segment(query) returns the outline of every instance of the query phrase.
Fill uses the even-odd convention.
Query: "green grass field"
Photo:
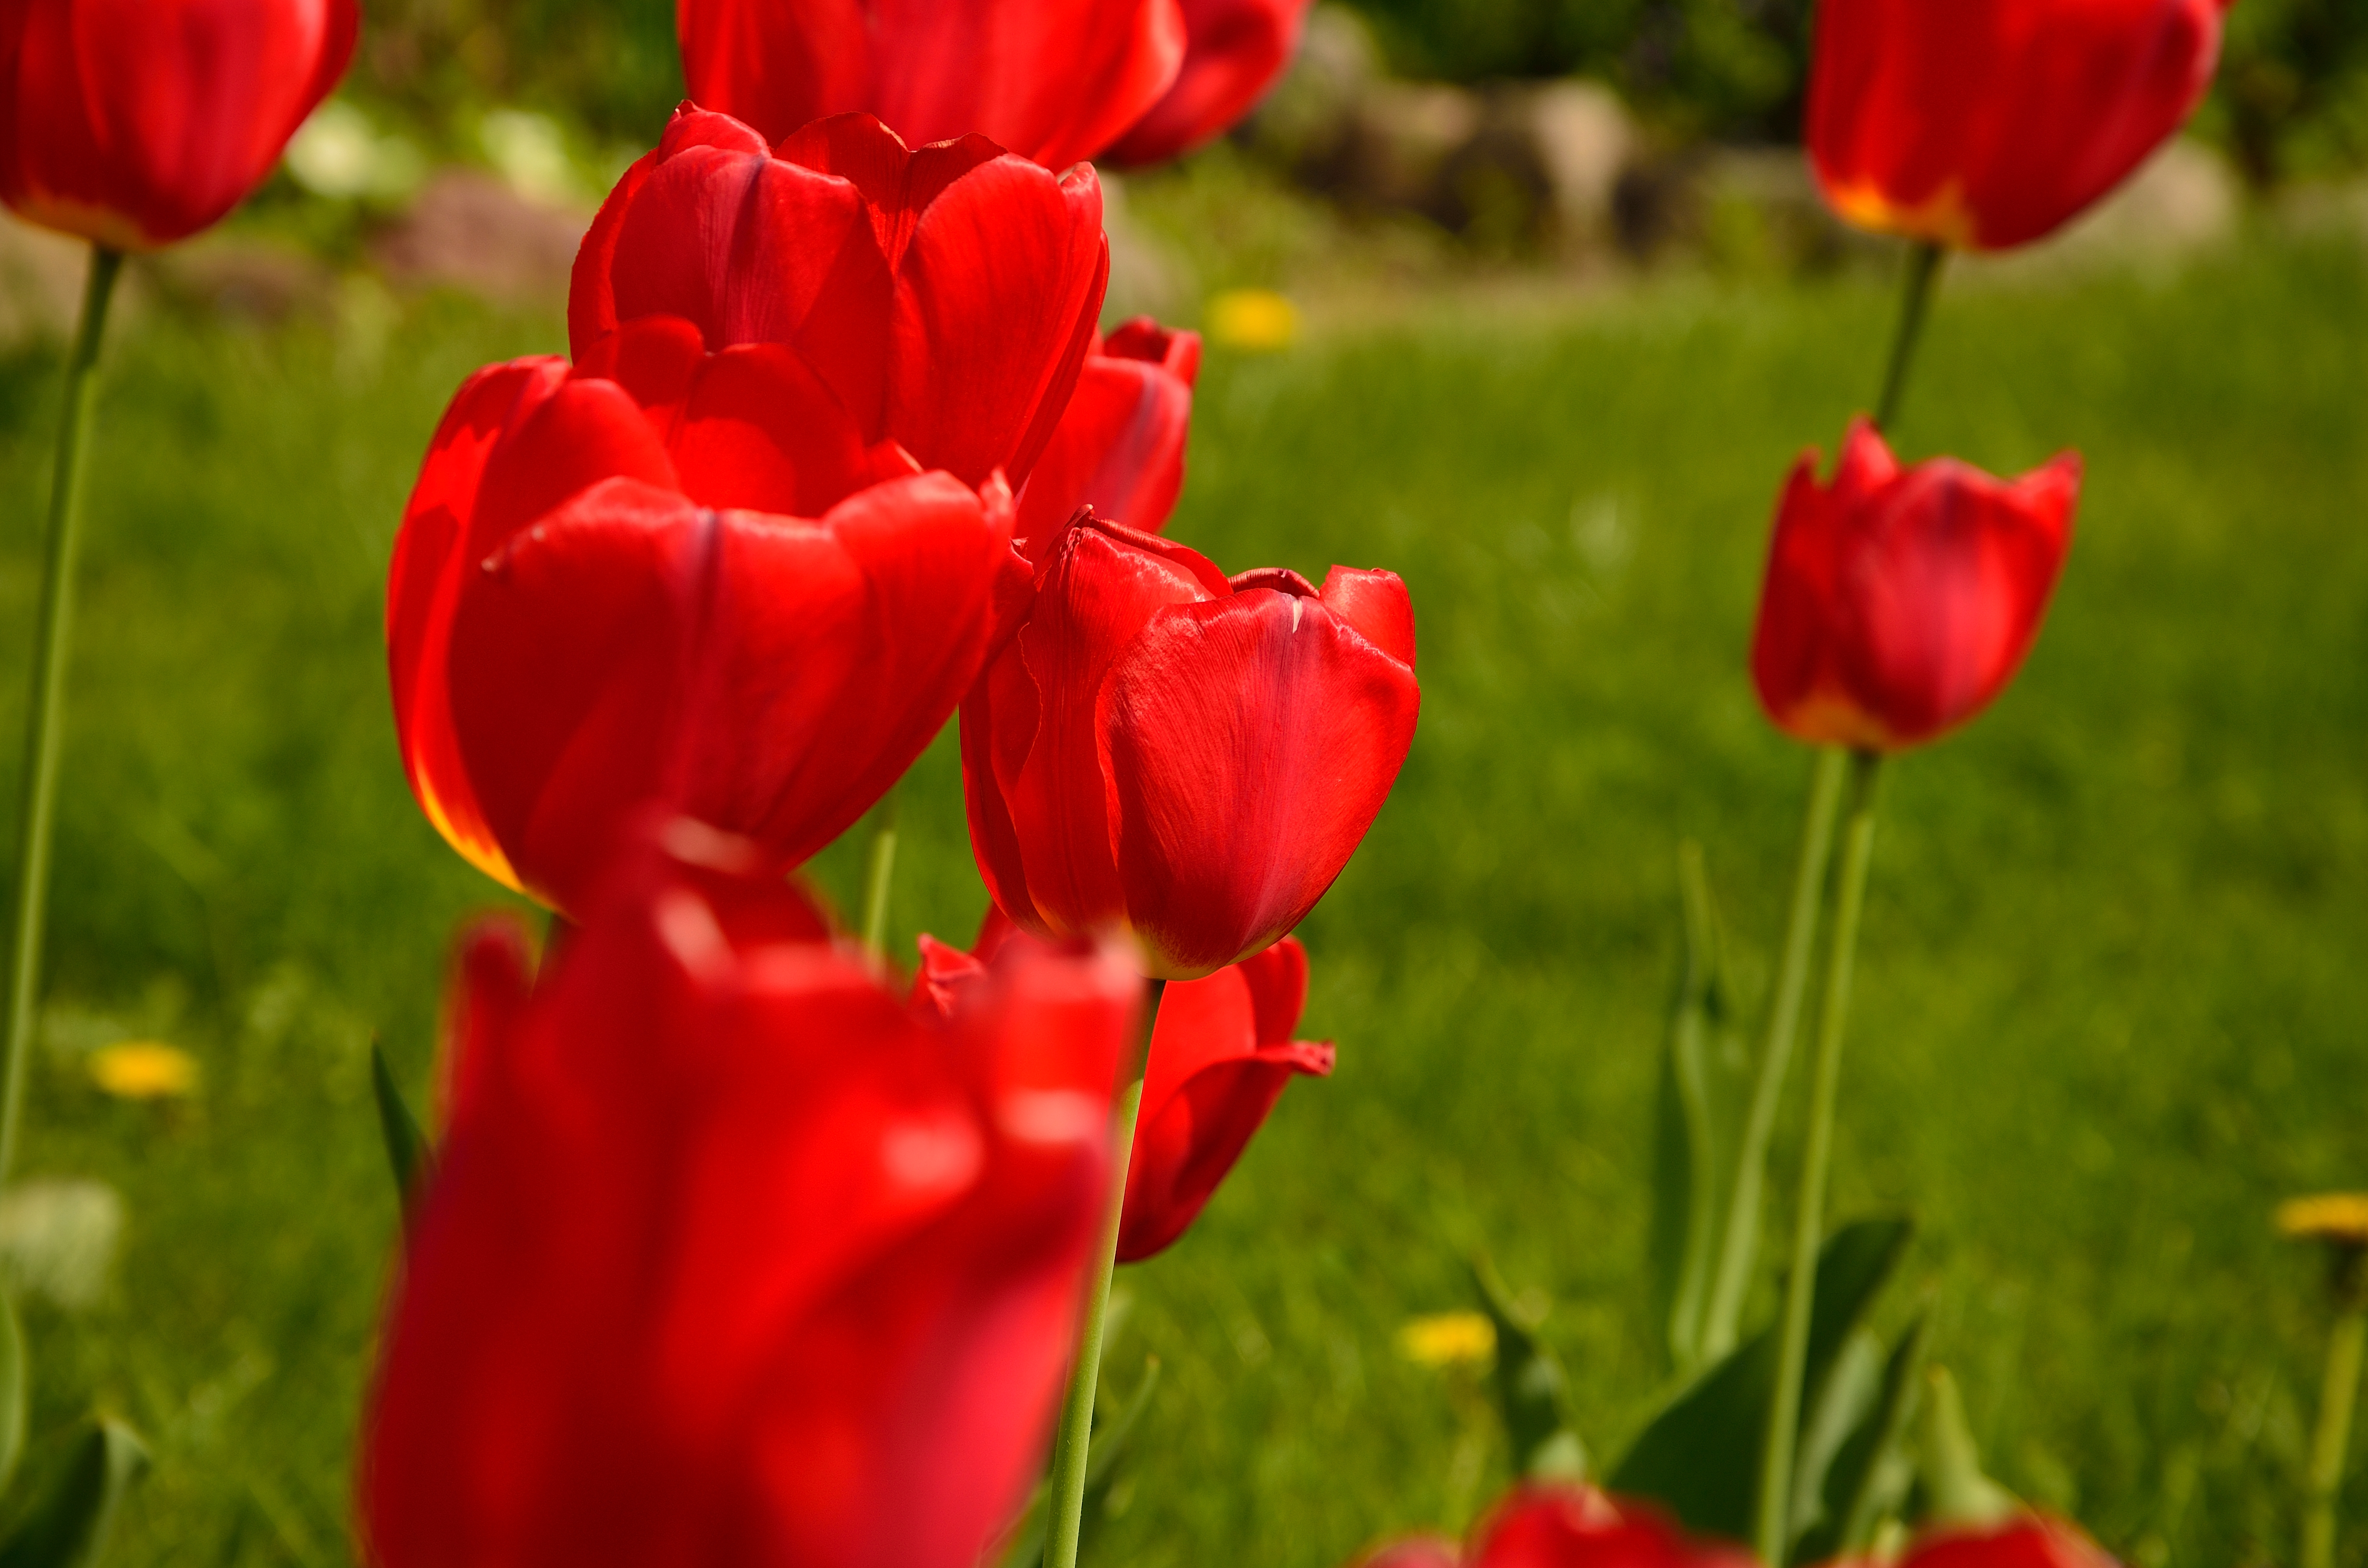
[[[1593,1451],[1616,1455],[1664,1379],[1645,1278],[1652,1096],[1678,943],[1676,846],[1702,842],[1752,989],[1766,983],[1808,760],[1759,716],[1743,666],[1765,528],[1784,465],[1871,397],[1892,301],[1873,280],[1744,290],[1673,280],[1554,312],[1447,304],[1256,360],[1212,355],[1177,535],[1227,566],[1388,564],[1410,582],[1422,631],[1423,723],[1392,805],[1304,934],[1315,965],[1306,1031],[1340,1042],[1338,1076],[1298,1085],[1191,1236],[1121,1281],[1135,1301],[1115,1375],[1156,1351],[1166,1375],[1138,1456],[1088,1547],[1097,1564],[1332,1568],[1388,1530],[1465,1522],[1505,1468],[1473,1379],[1406,1363],[1395,1338],[1408,1315],[1466,1305],[1460,1257],[1485,1247],[1515,1287],[1543,1293]],[[2277,1198],[2368,1177],[2368,266],[2357,249],[2265,241],[2169,279],[1945,290],[1900,433],[1904,447],[2019,471],[2071,444],[2090,465],[2072,561],[2024,676],[1971,731],[1891,770],[1867,923],[1836,1175],[1839,1215],[1907,1206],[1924,1226],[1887,1323],[1926,1285],[1994,1471],[2029,1497],[2074,1512],[2141,1568],[2284,1561],[2323,1323],[2315,1262],[2270,1233]],[[373,1031],[415,1083],[425,1078],[448,936],[496,892],[442,846],[410,802],[391,737],[380,635],[381,579],[402,498],[444,398],[478,361],[559,344],[557,325],[426,302],[384,344],[316,326],[262,332],[148,312],[115,338],[99,439],[61,820],[47,1039],[32,1076],[26,1174],[101,1176],[125,1194],[131,1221],[116,1283],[86,1312],[30,1307],[39,1440],[100,1402],[138,1424],[158,1460],[120,1537],[119,1563],[343,1563],[351,1437],[394,1216],[367,1084]],[[17,733],[58,361],[51,351],[0,363],[0,737]],[[949,735],[909,783],[896,926],[967,938],[980,913]],[[92,1087],[83,1051],[125,1036],[170,1040],[202,1059],[203,1094],[181,1107],[110,1101]],[[2367,1483],[2351,1489],[2351,1554],[2368,1549]],[[827,887],[852,886],[853,848],[818,863]]]

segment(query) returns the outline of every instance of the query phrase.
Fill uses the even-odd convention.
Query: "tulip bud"
[[[2011,483],[1946,458],[1900,468],[1879,434],[1862,420],[1851,426],[1832,483],[1819,484],[1814,450],[1796,464],[1780,503],[1753,643],[1752,670],[1762,705],[1777,726],[1803,741],[1889,751],[1927,743],[1974,717],[2005,687],[2031,647],[2068,546],[2081,465],[2070,452]]]
[[[1411,1539],[1360,1560],[1359,1568],[1752,1568],[1752,1559],[1740,1549],[1690,1537],[1645,1502],[1613,1497],[1590,1486],[1530,1483],[1515,1488],[1481,1521],[1461,1554],[1452,1544],[1430,1537]]]
[[[2112,189],[2185,120],[2203,96],[2216,65],[2226,0],[1823,0],[1817,15],[1805,126],[1808,149],[1819,185],[1835,210],[1856,224],[1964,248],[1998,250],[2044,237]]]
[[[1048,937],[1124,930],[1138,941],[1148,974],[1173,980],[1206,975],[1267,947],[1294,927],[1331,883],[1380,810],[1411,743],[1418,706],[1412,608],[1395,574],[1335,566],[1320,590],[1292,572],[1271,568],[1229,579],[1197,551],[1083,515],[1042,551],[1033,605],[1015,640],[988,667],[961,710],[964,777],[973,849],[992,896],[1022,929]]]
[[[288,141],[344,74],[355,46],[359,17],[353,0],[18,0],[0,12],[0,199],[26,220],[120,250],[146,250],[178,241],[219,221],[268,174]]]
[[[1199,334],[1164,329],[1147,317],[1131,320],[1094,345],[1059,424],[1019,495],[1018,536],[1035,560],[1082,506],[1101,517],[1149,534],[1161,531],[1181,490],[1193,389],[1201,356]]]

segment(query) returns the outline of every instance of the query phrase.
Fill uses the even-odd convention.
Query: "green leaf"
[[[1610,1477],[1611,1491],[1656,1499],[1694,1531],[1747,1540],[1751,1534],[1759,1457],[1773,1394],[1778,1352],[1776,1329],[1771,1325],[1712,1366],[1674,1397],[1652,1421]],[[1912,1221],[1896,1217],[1855,1221],[1827,1238],[1818,1260],[1803,1397],[1804,1413],[1818,1412],[1844,1346],[1901,1259],[1912,1233]]]
[[[0,1494],[4,1494],[15,1476],[23,1453],[27,1433],[29,1375],[21,1325],[13,1305],[5,1293],[0,1293]]]
[[[432,1152],[417,1122],[404,1100],[381,1045],[374,1040],[371,1046],[372,1082],[383,1141],[406,1223],[410,1222],[433,1162]]]
[[[1567,1379],[1557,1358],[1514,1311],[1501,1282],[1485,1259],[1467,1260],[1475,1294],[1495,1329],[1496,1346],[1492,1381],[1507,1433],[1513,1469],[1519,1475],[1570,1481],[1584,1480],[1587,1467],[1585,1450],[1567,1416]]]
[[[0,1568],[92,1568],[102,1559],[122,1495],[147,1466],[147,1452],[130,1428],[110,1418],[98,1415],[86,1424],[52,1490],[0,1546]]]
[[[1715,1238],[1717,1177],[1720,1164],[1709,1091],[1706,1040],[1708,999],[1715,960],[1712,949],[1715,939],[1700,847],[1690,840],[1679,846],[1679,881],[1684,915],[1685,955],[1671,1008],[1671,1019],[1660,1078],[1655,1144],[1651,1260],[1656,1317],[1663,1323],[1671,1362],[1681,1371],[1690,1370],[1699,1358],[1703,1311]]]
[[[1955,1381],[1945,1367],[1934,1366],[1928,1369],[1919,1458],[1920,1479],[1927,1505],[1923,1523],[1980,1529],[1996,1524],[2019,1511],[2015,1497],[1983,1473]]]
[[[1883,1369],[1878,1394],[1833,1457],[1813,1507],[1796,1510],[1795,1562],[1810,1562],[1857,1558],[1868,1550],[1884,1517],[1896,1514],[1905,1503],[1915,1472],[1904,1449],[1918,1406],[1930,1330],[1930,1314],[1920,1312],[1897,1341]]]

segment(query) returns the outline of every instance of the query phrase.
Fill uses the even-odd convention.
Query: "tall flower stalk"
[[[94,244],[79,322],[66,367],[64,399],[55,456],[26,736],[22,755],[5,1059],[0,1064],[0,1181],[12,1166],[39,994],[66,670],[72,647],[74,572],[81,529],[83,482],[97,383],[97,363],[108,314],[123,261],[122,252]]]

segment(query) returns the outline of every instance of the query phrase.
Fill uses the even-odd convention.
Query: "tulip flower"
[[[385,1568],[580,1568],[590,1563],[800,1564],[802,1568],[972,1568],[1033,1480],[1075,1332],[1082,1276],[1105,1202],[1112,1080],[1141,983],[1110,955],[1016,951],[941,1018],[891,996],[866,960],[818,940],[813,914],[751,846],[680,821],[665,834],[672,852],[628,858],[586,924],[529,983],[522,939],[497,924],[468,937],[457,965],[450,1123],[391,1293],[357,1486],[368,1560]]]
[[[1164,329],[1147,317],[1129,321],[1097,344],[1087,358],[1064,414],[1019,496],[1018,535],[1024,540],[1047,547],[1080,506],[1090,506],[1098,516],[1145,532],[1159,532],[1181,490],[1193,388],[1200,362],[1200,335]]]
[[[1359,1568],[1750,1568],[1751,1560],[1741,1549],[1689,1538],[1647,1505],[1611,1496],[1591,1487],[1531,1483],[1516,1488],[1476,1527],[1469,1545],[1461,1552],[1451,1543],[1429,1536],[1398,1542],[1360,1560]]]
[[[2072,452],[2009,483],[1950,459],[1934,460],[1902,469],[1874,428],[1861,420],[1850,426],[1832,483],[1818,483],[1816,452],[1804,453],[1791,475],[1779,506],[1752,650],[1753,675],[1763,707],[1779,728],[1804,741],[1889,752],[1926,743],[1973,718],[2005,687],[2029,651],[2068,547],[2081,466]]]
[[[1824,0],[1817,13],[1805,137],[1816,175],[1829,204],[1852,223],[1957,247],[1987,250],[2020,245],[2047,234],[2110,191],[2182,124],[2203,97],[2216,66],[2226,0]]]
[[[1182,65],[1171,88],[1107,153],[1111,161],[1130,166],[1155,164],[1195,149],[1225,131],[1256,107],[1295,54],[1309,0],[1182,0],[1188,41]]]
[[[677,0],[677,37],[692,98],[748,121],[777,141],[815,119],[853,111],[871,112],[914,145],[977,134],[1055,170],[1097,154],[1159,104],[1176,79],[1186,54],[1186,19],[1177,0]]]
[[[2115,1561],[2074,1524],[2060,1520],[2023,1514],[1994,1527],[1982,1528],[1950,1528],[1918,1538],[1902,1561],[1900,1568],[2116,1568]]]
[[[660,799],[757,842],[775,872],[798,864],[860,817],[939,731],[1017,614],[1029,572],[1011,548],[1012,502],[998,476],[977,492],[943,472],[921,473],[894,443],[871,443],[791,347],[760,342],[707,354],[696,326],[676,318],[642,318],[598,341],[586,365],[534,358],[483,369],[461,389],[433,440],[396,543],[386,626],[398,738],[415,795],[446,839],[486,873],[575,915],[620,829],[646,800]]]
[[[1327,1076],[1335,1062],[1332,1044],[1292,1040],[1306,999],[1307,960],[1304,946],[1289,937],[1250,958],[1201,979],[1170,983],[1162,992],[1150,1040],[1116,1253],[1118,1262],[1142,1262],[1175,1244],[1198,1216],[1295,1075]],[[968,955],[924,936],[918,992],[943,1006],[1010,945],[1044,946],[1017,928],[999,909],[991,908],[980,937]]]
[[[150,250],[185,238],[223,218],[269,173],[289,139],[343,75],[355,47],[359,17],[352,0],[15,0],[0,11],[0,200],[30,222],[120,251]]]
[[[870,116],[846,115],[803,127],[774,146],[741,121],[684,105],[657,145],[620,179],[582,243],[571,283],[568,326],[575,357],[590,360],[620,328],[652,315],[694,323],[709,350],[760,342],[786,346],[843,407],[867,441],[895,439],[926,468],[942,468],[975,488],[999,467],[1018,483],[1053,433],[1092,342],[1109,267],[1099,184],[1090,166],[1055,176],[978,135],[912,150]]]
[[[963,770],[973,850],[991,895],[1021,928],[1048,938],[1124,929],[1137,940],[1148,974],[1172,980],[1199,978],[1247,958],[1290,932],[1329,886],[1380,810],[1411,743],[1418,705],[1412,607],[1395,574],[1335,566],[1320,590],[1288,570],[1268,568],[1229,579],[1201,554],[1158,538],[1087,516],[1073,520],[1041,554],[1034,601],[1013,643],[993,661],[961,709]]]

